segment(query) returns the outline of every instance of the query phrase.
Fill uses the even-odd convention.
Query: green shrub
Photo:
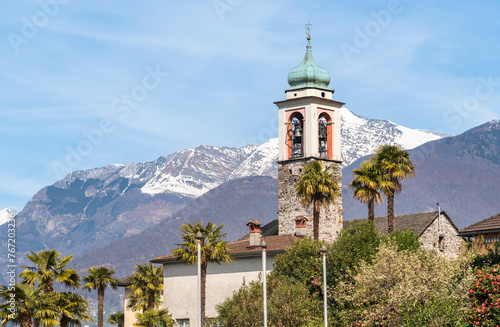
[[[270,277],[268,281],[267,300],[268,324],[272,326],[282,327],[287,326],[320,326],[322,316],[321,303],[317,297],[311,296],[305,283],[296,282],[292,279],[280,277],[276,278]],[[247,327],[262,326],[263,318],[263,294],[262,290],[263,286],[262,282],[259,280],[245,284],[237,291],[233,293],[233,296],[218,306],[218,321],[222,323],[227,327]]]
[[[223,323],[224,326],[229,327],[233,326],[250,327],[262,326],[263,316],[263,302],[262,281],[252,281],[248,284],[244,283],[238,291],[233,292],[233,296],[217,306],[219,316],[218,316],[217,320]]]
[[[409,250],[415,252],[420,250],[421,244],[419,240],[419,236],[412,230],[407,230],[405,227],[404,231],[397,230],[387,236],[383,236],[383,243],[387,244],[392,241],[397,247],[398,251]]]
[[[467,277],[467,270],[461,262],[451,262],[436,253],[415,252],[408,250],[398,251],[396,244],[389,243],[380,245],[379,251],[372,259],[372,263],[361,262],[355,273],[351,272],[352,283],[341,282],[337,288],[329,292],[329,298],[333,298],[340,302],[351,304],[346,306],[342,315],[351,322],[363,326],[377,326],[382,325],[401,326],[413,321],[409,326],[453,326],[457,323],[466,321],[463,312],[466,304],[466,287],[470,281]]]
[[[462,300],[455,297],[435,297],[425,302],[418,302],[408,308],[404,308],[401,312],[401,325],[408,327],[419,327],[423,326],[432,327],[455,327],[466,326],[468,325],[466,317],[463,311],[464,302]]]
[[[471,266],[474,269],[483,269],[484,267],[488,267],[500,264],[500,243],[496,243],[491,245],[486,245],[482,239],[479,244],[477,241],[475,245],[471,245],[473,252],[477,253],[475,248],[480,247],[480,254],[475,255],[472,259]]]
[[[354,221],[348,228],[341,231],[336,240],[329,248],[327,254],[327,281],[329,288],[337,285],[339,281],[343,281],[347,278],[351,278],[355,274],[357,267],[361,261],[370,263],[374,255],[378,252],[378,248],[381,241],[381,237],[373,223],[369,221]]]
[[[323,243],[315,241],[309,238],[304,238],[304,239],[297,241],[292,247],[287,249],[283,254],[277,255],[272,274],[274,277],[279,276],[289,278],[291,281],[305,284],[309,290],[311,294],[321,291],[322,262],[322,258],[319,252],[320,249],[323,245]]]

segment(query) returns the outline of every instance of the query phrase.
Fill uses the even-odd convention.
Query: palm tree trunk
[[[319,241],[319,228],[320,210],[320,205],[319,201],[315,200],[314,199],[313,206],[313,236],[315,241]]]
[[[68,327],[69,323],[69,317],[68,317],[64,315],[63,315],[60,320],[60,327]]]
[[[51,279],[49,279],[44,287],[44,291],[42,292],[47,293],[53,292],[53,280]]]
[[[98,290],[98,327],[103,327],[103,323],[104,305],[104,288],[100,287]]]
[[[206,285],[207,267],[207,263],[206,258],[202,258],[201,269],[201,326],[199,327],[204,327],[205,325],[205,314],[206,294]]]
[[[32,322],[30,317],[28,316],[30,315],[23,315],[19,314],[21,315],[20,320],[20,327],[30,327],[32,326]]]
[[[374,220],[375,215],[374,210],[374,199],[372,198],[368,204],[368,220],[373,222]]]
[[[388,227],[388,233],[390,233],[394,232],[395,228],[394,213],[394,195],[390,195],[386,198],[388,198],[387,207]]]
[[[147,309],[153,309],[155,306],[155,290],[148,289],[148,300]]]

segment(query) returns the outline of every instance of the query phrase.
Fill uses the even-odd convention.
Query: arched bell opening
[[[290,115],[288,123],[287,136],[288,154],[288,158],[299,158],[304,156],[304,119],[302,114],[298,112]]]
[[[324,158],[332,159],[333,148],[332,145],[332,120],[330,116],[326,113],[322,113],[319,117],[318,122],[318,147],[319,157]]]

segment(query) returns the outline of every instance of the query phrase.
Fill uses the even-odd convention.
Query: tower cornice
[[[281,108],[285,106],[282,105],[286,104],[292,106],[296,106],[302,104],[313,103],[322,104],[339,108],[346,104],[345,103],[325,98],[322,98],[314,96],[308,96],[306,97],[302,97],[290,99],[279,101],[274,102],[274,104]]]

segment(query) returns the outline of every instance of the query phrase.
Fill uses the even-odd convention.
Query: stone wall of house
[[[459,255],[463,248],[463,238],[459,236],[457,231],[446,217],[445,215],[441,214],[440,219],[440,225],[438,219],[435,219],[428,228],[424,231],[420,237],[420,241],[423,249],[441,252],[445,257],[453,258]]]
[[[307,223],[307,235],[313,236],[313,210],[312,205],[308,207],[302,204],[296,193],[296,186],[301,177],[304,166],[311,160],[321,160],[326,166],[333,166],[333,173],[334,177],[337,181],[340,192],[342,189],[342,170],[341,163],[337,161],[314,158],[302,158],[278,162],[278,179],[279,209],[278,213],[279,221],[279,235],[290,234],[295,235],[295,219],[299,216],[304,216],[310,220]],[[319,238],[327,242],[332,243],[342,228],[342,196],[341,194],[335,199],[335,203],[329,204],[326,208],[322,207],[320,215]]]

